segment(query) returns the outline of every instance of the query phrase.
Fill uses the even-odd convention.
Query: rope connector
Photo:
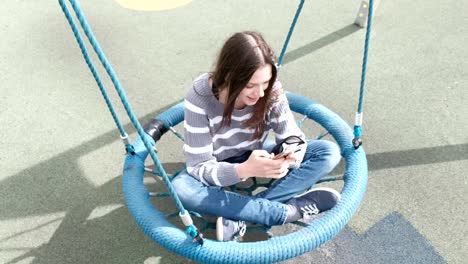
[[[352,141],[352,143],[354,147],[354,149],[358,149],[362,144],[362,139],[360,138],[354,138]]]
[[[196,242],[201,245],[205,244],[204,243],[204,241],[203,234],[197,230],[197,228],[193,225],[191,225],[187,227],[186,232],[188,234],[192,237],[192,242]]]
[[[354,147],[354,149],[358,149],[362,144],[362,138],[361,140],[362,131],[362,127],[363,113],[361,112],[357,112],[355,118],[354,134],[354,138],[352,141],[352,143]]]
[[[204,243],[204,241],[203,234],[199,232],[197,232],[197,234],[193,239],[192,241],[194,242],[198,242],[201,245],[205,244]]]
[[[121,140],[122,140],[124,145],[125,145],[126,153],[129,154],[133,155],[135,154],[135,150],[132,144],[130,144],[130,142],[128,138],[128,134],[126,132],[125,134],[120,136]]]
[[[179,211],[179,215],[184,225],[187,226],[186,233],[190,235],[193,239],[192,240],[193,242],[197,242],[201,245],[205,244],[204,243],[203,234],[197,230],[197,229],[193,223],[193,221],[191,218],[189,213],[185,209],[184,213],[180,212]]]
[[[127,154],[135,155],[135,150],[133,145],[129,144],[127,145],[126,146],[126,150]]]

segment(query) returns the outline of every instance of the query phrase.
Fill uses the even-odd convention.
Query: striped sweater
[[[250,118],[254,106],[247,106],[241,110],[234,109],[231,120],[231,124],[220,129],[224,104],[218,101],[214,95],[208,81],[210,75],[206,72],[197,78],[187,93],[184,103],[185,107],[184,115],[185,143],[183,149],[188,173],[206,185],[229,186],[242,181],[236,174],[234,164],[222,161],[228,158],[242,155],[247,151],[261,149],[268,135],[269,130],[274,131],[276,143],[291,135],[297,135],[304,139],[304,135],[295,122],[286,97],[283,93],[280,82],[276,82],[274,89],[281,89],[281,95],[267,112],[266,129],[261,138],[252,140],[254,129],[242,127],[242,122]],[[298,153],[300,158],[296,165],[301,163],[305,149]]]

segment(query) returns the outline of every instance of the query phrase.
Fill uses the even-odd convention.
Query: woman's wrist
[[[250,176],[246,167],[245,163],[235,164],[235,171],[237,176],[241,179],[246,179],[250,177]]]

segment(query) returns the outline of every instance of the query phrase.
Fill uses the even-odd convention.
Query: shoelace
[[[238,235],[240,236],[244,236],[244,235],[246,231],[246,227],[247,227],[245,223],[245,221],[238,221],[238,226],[239,230]]]
[[[316,205],[317,204],[311,204],[300,208],[303,213],[303,215],[309,216],[318,214],[320,212]]]

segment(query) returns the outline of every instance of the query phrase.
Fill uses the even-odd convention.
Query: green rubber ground
[[[124,149],[110,114],[88,69],[57,1],[2,1],[0,12],[0,145],[0,263],[35,263],[52,264],[77,263],[185,263],[189,261],[155,244],[140,231],[126,209],[121,188]],[[468,48],[468,1],[387,1],[381,0],[375,15],[370,49],[364,108],[363,140],[369,163],[368,189],[360,207],[346,227],[332,240],[311,252],[283,263],[465,263],[468,246],[467,218],[468,214]],[[299,1],[200,1],[166,11],[135,11],[124,8],[114,1],[81,1],[82,7],[102,47],[118,75],[137,116],[144,122],[182,99],[192,80],[201,73],[210,70],[218,48],[229,35],[236,31],[251,29],[261,31],[272,46],[279,52]],[[357,107],[365,31],[353,25],[361,1],[314,1],[306,1],[279,76],[287,89],[313,99],[329,107],[352,125]],[[166,136],[159,147],[163,164],[173,171],[182,162],[181,143],[174,136]],[[109,81],[104,79],[127,131],[133,140],[135,135]],[[311,138],[322,132],[312,124],[306,124],[304,130]],[[168,213],[175,208],[168,200],[155,201]],[[292,231],[296,227],[284,226],[273,230],[278,234]],[[341,167],[332,174],[340,175]]]

